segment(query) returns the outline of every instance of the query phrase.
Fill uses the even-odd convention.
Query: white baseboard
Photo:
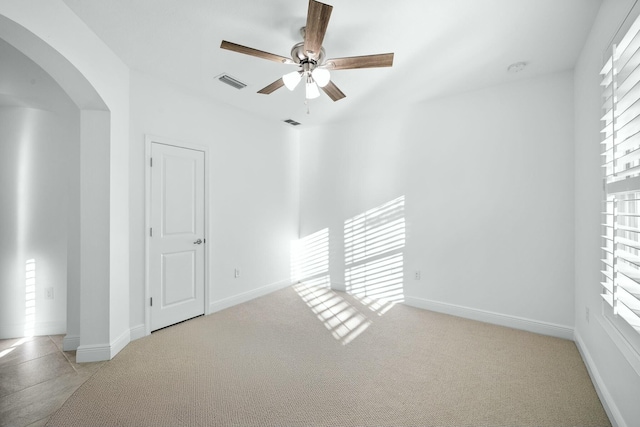
[[[80,337],[78,336],[66,335],[63,339],[63,351],[76,351],[78,348],[80,344]]]
[[[102,361],[110,360],[111,350],[110,344],[96,344],[92,345],[82,345],[78,346],[76,353],[76,361],[80,363]]]
[[[50,322],[36,322],[33,326],[29,326],[23,322],[8,324],[0,324],[0,339],[21,338],[27,335],[32,336],[57,335],[66,334],[66,321],[52,321]]]
[[[76,353],[76,361],[80,363],[102,361],[110,360],[122,350],[130,341],[130,330],[127,329],[117,338],[110,343],[106,344],[82,345],[78,346]]]
[[[572,327],[513,316],[446,303],[414,297],[405,296],[404,304],[414,307],[470,319],[492,324],[504,326],[550,336],[573,340],[574,336],[574,331]]]
[[[331,285],[330,286],[332,290],[340,291],[341,292],[345,292],[347,291],[346,286],[346,284],[341,282],[331,281]]]
[[[628,427],[608,389],[605,385],[599,372],[579,333],[575,331],[574,336],[574,340],[590,375],[593,384],[607,414],[614,427]]]
[[[288,287],[292,284],[290,280],[285,280],[274,283],[249,291],[209,303],[209,313],[213,313],[251,300],[268,294],[275,291]]]
[[[131,328],[130,329],[130,340],[133,341],[142,338],[146,336],[146,329],[144,324],[140,324]]]
[[[131,341],[130,334],[130,330],[126,329],[122,334],[111,343],[111,347],[110,360],[114,357]]]

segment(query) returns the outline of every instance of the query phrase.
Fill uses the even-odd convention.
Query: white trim
[[[604,330],[629,363],[639,377],[640,375],[640,356],[631,344],[627,340],[624,336],[605,314],[603,316],[604,320],[600,320],[598,316],[598,321]]]
[[[337,282],[332,280],[330,283],[330,288],[333,290],[347,293],[346,284],[347,283]]]
[[[45,322],[36,322],[33,326],[28,329],[36,336],[49,335],[57,335],[64,334],[67,329],[66,321],[47,321]],[[27,324],[23,321],[18,323],[4,324],[0,324],[0,339],[19,338],[24,337]]]
[[[145,324],[140,324],[131,328],[130,329],[130,340],[133,341],[142,338],[146,336],[146,331]]]
[[[106,344],[81,345],[77,348],[76,355],[76,361],[80,363],[111,360],[114,357],[130,342],[130,331],[127,329],[118,337],[110,343]]]
[[[572,327],[546,322],[498,313],[457,305],[408,296],[405,295],[405,299],[404,304],[414,307],[456,316],[493,324],[504,326],[536,333],[551,336],[572,340],[574,335],[574,330]]]
[[[108,344],[98,344],[96,345],[82,345],[77,348],[76,355],[76,361],[80,363],[102,361],[110,360],[111,350],[111,346]]]
[[[80,338],[81,337],[77,336],[66,335],[63,339],[63,351],[76,351],[78,348],[80,344]]]
[[[151,322],[150,307],[149,303],[150,299],[149,270],[149,253],[150,247],[148,230],[149,230],[151,222],[151,213],[150,209],[151,203],[151,170],[150,166],[152,137],[148,135],[145,135],[145,214],[145,225],[144,229],[145,241],[145,249],[144,254],[145,258],[144,271],[144,299],[143,303],[144,307],[144,314],[145,334],[150,336],[151,330]]]
[[[117,338],[110,344],[111,349],[110,358],[111,359],[116,356],[126,345],[130,343],[131,339],[130,338],[130,331],[131,330],[127,329]]]
[[[211,242],[208,235],[209,224],[209,150],[207,146],[188,143],[168,138],[145,134],[145,227],[144,227],[145,239],[144,291],[145,295],[143,303],[144,305],[144,320],[145,336],[151,334],[151,312],[149,302],[150,298],[149,269],[149,257],[150,237],[148,232],[151,222],[151,214],[150,210],[151,202],[151,169],[150,164],[152,143],[156,143],[200,151],[204,153],[204,240]],[[210,255],[212,251],[208,250],[210,243],[205,243],[204,248],[204,314],[206,315],[211,313],[209,304],[211,283],[210,284],[209,275]]]
[[[257,288],[253,290],[245,292],[229,297],[216,301],[211,302],[209,305],[209,310],[211,314],[225,309],[251,300],[268,294],[290,286],[292,283],[290,279],[287,279],[282,281],[277,282]]]
[[[578,349],[587,368],[588,372],[595,387],[596,391],[611,422],[614,427],[628,427],[607,387],[606,387],[598,370],[579,333],[575,330],[574,335],[574,340]]]

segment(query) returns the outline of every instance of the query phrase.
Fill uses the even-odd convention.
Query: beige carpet
[[[51,426],[497,426],[610,426],[574,342],[476,322],[408,307],[379,305],[325,289],[297,285],[209,316],[201,317],[157,332],[148,337],[133,342],[85,383],[47,423]]]

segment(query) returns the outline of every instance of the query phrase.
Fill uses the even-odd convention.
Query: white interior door
[[[149,278],[151,331],[156,330],[199,315],[204,314],[204,264],[205,254],[204,242],[205,238],[204,227],[204,152],[195,150],[157,143],[151,143],[151,201],[150,212],[151,226],[149,244]]]

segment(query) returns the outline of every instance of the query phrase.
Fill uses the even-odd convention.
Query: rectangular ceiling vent
[[[218,80],[231,86],[237,89],[242,89],[248,86],[244,83],[226,74],[221,74],[223,75],[218,76]]]
[[[301,123],[298,122],[291,119],[286,119],[288,120],[284,120],[284,122],[289,124],[293,126],[297,126],[301,124]]]

